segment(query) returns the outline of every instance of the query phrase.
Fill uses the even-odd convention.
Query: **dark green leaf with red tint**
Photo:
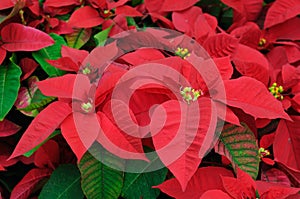
[[[258,154],[258,146],[256,142],[256,139],[253,133],[244,123],[242,126],[237,126],[228,124],[224,126],[224,127],[220,136],[220,142],[216,145],[215,150],[222,155],[224,155],[229,159],[230,159],[234,168],[238,167],[251,175],[255,179],[258,174],[259,164],[260,160]]]

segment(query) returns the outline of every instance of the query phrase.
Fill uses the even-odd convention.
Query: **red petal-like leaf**
[[[34,118],[34,119],[21,138],[14,151],[10,157],[10,159],[18,156],[22,155],[38,145],[48,138],[51,134],[72,111],[69,104],[57,101],[52,103],[48,106]]]
[[[115,13],[117,15],[121,14],[125,16],[134,17],[139,17],[143,16],[140,12],[136,10],[136,9],[126,5],[122,5],[124,6],[117,7]]]
[[[273,146],[275,160],[280,162],[284,164],[289,167],[299,171],[300,169],[300,158],[299,154],[300,148],[300,117],[298,116],[290,116],[293,120],[293,122],[289,121],[281,120],[278,125],[275,135],[275,138]]]
[[[8,136],[13,135],[18,132],[21,128],[21,127],[8,120],[7,121],[6,119],[1,122],[0,123],[0,137],[4,137]]]
[[[244,16],[245,16],[248,21],[252,21],[256,20],[263,6],[263,0],[240,0],[242,1],[234,0],[222,0],[223,3],[231,7]]]
[[[285,199],[289,196],[291,196],[297,194],[300,190],[300,188],[285,187],[281,186],[272,186],[266,191],[262,193],[260,193],[260,199]],[[299,194],[298,195],[299,197]]]
[[[102,146],[115,155],[125,159],[135,159],[148,160],[143,152],[143,151],[141,139],[131,136],[120,130],[104,113],[100,112],[97,112],[98,116],[101,123],[101,127],[102,131],[101,131],[97,140]],[[128,125],[127,128],[129,129],[133,129],[132,125]],[[126,151],[130,152],[131,153],[126,153]],[[125,150],[125,152],[122,151]]]
[[[226,92],[226,101],[222,100],[225,104],[242,109],[246,113],[251,115],[256,118],[267,118],[272,119],[279,118],[290,119],[290,117],[285,113],[283,108],[280,102],[276,99],[274,97],[261,82],[249,77],[242,77],[237,79],[231,80],[225,80],[224,84]],[[215,99],[218,99],[218,96],[216,94]]]
[[[15,199],[28,199],[31,193],[39,182],[45,178],[47,178],[51,175],[52,171],[51,169],[37,169],[33,168],[35,169],[30,170],[23,178],[14,188],[12,191],[10,198]]]
[[[78,72],[79,68],[79,66],[73,62],[71,58],[67,57],[62,57],[56,60],[46,60],[48,63],[57,68],[65,71],[71,71]]]
[[[236,52],[234,56],[233,57],[233,61],[237,70],[243,75],[245,76],[252,77],[260,81],[267,86],[269,82],[269,64],[267,59],[258,51],[245,45],[239,44]]]
[[[164,0],[163,4],[161,5],[162,4],[158,5],[161,6],[161,11],[179,11],[184,10],[190,7],[191,7],[199,1],[200,0],[187,0],[183,1],[169,0]]]
[[[289,19],[290,19],[300,14],[300,1],[298,0],[288,0],[290,1],[282,0],[276,0],[269,9],[267,13],[266,18],[264,23],[264,27],[265,29],[280,23],[282,23]]]
[[[34,71],[38,66],[38,64],[32,59],[28,58],[25,58],[21,59],[21,60],[19,64],[22,70],[22,72],[21,81],[27,79]]]
[[[82,142],[76,128],[73,116],[73,115],[74,114],[70,115],[62,122],[61,127],[62,134],[68,144],[71,148],[73,152],[76,156],[77,158],[77,162],[80,162],[81,159],[87,150],[87,148]]]
[[[206,38],[208,39],[204,42],[203,46],[212,57],[219,57],[232,56],[235,52],[238,46],[238,40],[235,38],[227,34],[222,33]]]
[[[219,70],[222,77],[222,79],[227,80],[229,80],[231,77],[233,73],[233,67],[230,60],[229,56],[225,56],[227,57],[216,58],[212,60],[214,61],[216,65]]]
[[[237,169],[237,180],[236,178],[228,177],[221,177],[222,179],[223,185],[227,193],[231,195],[234,199],[252,198],[256,198],[256,192],[255,194],[256,186],[255,181],[251,178],[252,177],[245,172],[244,173],[241,169]]]
[[[72,59],[74,63],[78,65],[79,66],[83,63],[84,59],[88,56],[89,52],[85,50],[80,50],[76,49],[66,46],[62,46],[61,51],[62,58],[63,57],[68,57]]]
[[[78,10],[74,11],[69,20],[68,24],[71,26],[79,28],[89,28],[97,26],[103,23],[104,21],[104,19],[100,17],[100,16],[97,10],[89,6],[84,6],[86,7],[79,8]]]
[[[125,54],[125,55],[121,57],[121,59],[134,66],[142,64],[150,61],[162,59],[164,58],[164,55],[158,50],[154,49],[150,49],[144,48],[146,49],[139,49],[134,52]]]
[[[177,179],[174,178],[166,181],[160,185],[154,186],[154,188],[158,188],[163,192],[177,199],[198,198],[204,193],[209,190],[219,189],[220,190],[225,191],[222,184],[221,177],[222,176],[233,177],[233,173],[231,171],[221,167],[215,167],[209,166],[211,167],[207,167],[199,168],[193,176],[189,182],[185,191],[182,191],[180,184]]]
[[[216,120],[217,114],[214,106],[208,98],[201,98],[197,101],[190,104],[184,102],[180,102],[173,100],[168,101],[157,107],[154,111],[151,117],[150,130],[153,135],[153,143],[162,162],[169,168],[181,185],[184,192],[189,181],[196,171],[205,153],[209,150],[214,138],[214,132],[216,124]]]
[[[11,0],[1,0],[0,3],[0,10],[2,10],[13,7],[14,5],[13,1]]]
[[[6,50],[4,49],[0,46],[0,63],[1,65],[4,60],[6,56]]]
[[[123,5],[129,1],[130,0],[120,0],[118,1],[106,1],[107,6],[107,10],[108,8],[110,10]]]
[[[275,168],[272,168],[265,172],[263,171],[261,174],[261,180],[267,182],[276,183],[281,185],[290,186],[291,186],[291,183],[288,177],[284,172],[280,170]]]
[[[173,12],[172,17],[173,23],[176,29],[185,33],[191,36],[193,35],[193,26],[198,16],[202,14],[202,11],[200,7],[192,7],[189,9],[184,11],[178,12]]]
[[[73,89],[77,75],[73,74],[69,74],[59,77],[50,78],[36,83],[43,94],[47,96],[51,96],[65,98],[69,98],[71,99],[73,95]]]
[[[260,142],[259,146],[265,148],[265,149],[269,147],[273,144],[275,136],[275,133],[271,133],[271,134],[264,135],[260,140]]]
[[[199,198],[202,199],[208,199],[217,198],[228,199],[232,199],[228,194],[220,190],[210,190],[206,192]]]
[[[55,7],[59,8],[65,6],[76,5],[80,5],[80,0],[46,0],[43,4],[43,6],[48,7]]]
[[[1,35],[3,43],[2,48],[6,49],[6,50],[14,52],[17,51],[35,51],[54,44],[54,40],[47,34],[41,31],[31,27],[27,27],[23,25],[15,23],[11,23],[7,25],[1,30]]]
[[[37,167],[42,168],[49,168],[54,170],[58,165],[60,158],[60,154],[59,147],[58,143],[52,140],[49,140],[44,144],[35,152],[34,159],[34,163]]]

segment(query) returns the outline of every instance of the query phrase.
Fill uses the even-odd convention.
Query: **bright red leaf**
[[[89,28],[97,26],[103,23],[104,21],[104,19],[100,17],[100,16],[97,10],[89,6],[84,6],[86,7],[79,8],[78,10],[74,11],[69,20],[68,23],[70,26],[78,28]]]
[[[263,6],[263,0],[239,0],[241,1],[235,0],[222,0],[222,2],[230,7],[231,7],[243,16],[249,21],[255,21],[260,13],[261,10]]]
[[[10,157],[10,159],[18,156],[22,155],[38,145],[48,138],[51,134],[61,123],[71,112],[71,107],[66,103],[61,102],[57,101],[52,103],[48,106],[34,118],[34,119],[21,138],[14,151]]]
[[[275,160],[280,162],[284,164],[289,167],[299,171],[300,169],[300,158],[299,154],[300,148],[300,117],[298,116],[291,116],[291,117],[293,121],[280,120],[275,134],[275,138],[273,147]]]
[[[236,52],[234,56],[233,57],[233,61],[237,70],[244,76],[252,77],[260,81],[265,85],[267,86],[269,82],[269,64],[267,59],[258,51],[245,45],[239,44]]]
[[[34,28],[15,23],[11,23],[7,25],[1,30],[1,35],[3,43],[1,47],[11,52],[20,51],[35,51],[51,45],[54,44],[54,40],[47,34],[41,31]]]
[[[222,177],[222,179],[223,185],[227,193],[236,199],[251,198],[256,198],[256,192],[255,194],[256,186],[255,181],[252,179],[250,175],[238,168],[237,169],[237,178],[227,177]]]
[[[232,80],[225,80],[224,84],[226,92],[226,100],[224,101],[227,105],[235,107],[242,109],[245,113],[249,114],[256,118],[267,118],[272,119],[279,118],[290,119],[288,115],[285,113],[283,108],[280,102],[276,99],[274,97],[261,82],[249,77],[242,77]],[[218,100],[218,95],[214,97]]]
[[[150,130],[153,136],[153,143],[161,160],[169,169],[174,175],[181,185],[183,192],[186,188],[189,181],[196,171],[205,153],[209,148],[212,143],[214,138],[214,134],[211,130],[215,128],[216,124],[216,116],[217,116],[215,108],[208,98],[201,98],[194,102],[188,104],[185,102],[180,102],[173,100],[168,101],[157,107],[154,111],[151,117]],[[162,122],[165,122],[162,127]]]
[[[0,10],[2,10],[13,7],[14,5],[13,1],[11,0],[1,0],[0,3]]]
[[[288,197],[297,194],[300,190],[300,188],[295,188],[284,186],[277,185],[273,183],[269,183],[261,181],[256,181],[257,188],[260,195],[260,198],[265,199],[283,199],[290,198]],[[295,198],[300,198],[296,196]],[[298,195],[299,197],[299,194]]]
[[[76,5],[80,5],[80,0],[46,0],[43,4],[45,5],[43,6],[50,7],[55,7],[59,8],[65,6]]]
[[[69,74],[59,77],[50,78],[36,83],[43,94],[47,96],[51,96],[63,98],[69,98],[71,99],[73,95],[73,90],[77,75],[73,74]]]
[[[231,197],[226,193],[220,190],[208,190],[210,191],[206,191],[200,198],[201,199],[208,199],[217,198],[228,199],[232,199],[232,197]]]
[[[120,15],[121,14],[125,16],[134,17],[139,17],[143,16],[140,12],[133,8],[129,6],[125,5],[119,7],[117,7],[115,13],[116,15]]]
[[[209,166],[211,167],[207,167],[199,168],[188,183],[185,191],[182,191],[181,186],[177,179],[173,178],[164,182],[160,185],[154,186],[154,188],[158,188],[163,192],[177,199],[198,198],[200,198],[206,191],[211,190],[217,189],[221,190],[225,192],[225,190],[223,187],[222,183],[221,176],[233,177],[233,173],[231,171],[221,167],[215,167]]]
[[[231,56],[234,54],[238,46],[238,40],[235,38],[231,36],[224,33],[222,33],[206,38],[208,39],[204,42],[203,47],[206,49],[210,56],[214,57],[218,57]]]
[[[282,23],[300,14],[300,1],[298,0],[288,0],[290,1],[282,0],[276,0],[269,9],[267,13],[266,18],[264,23],[264,27],[265,29],[280,23]]]
[[[71,114],[65,119],[61,125],[61,128],[62,134],[68,144],[77,158],[78,163],[87,150],[87,148],[82,141],[77,131],[77,129],[74,120],[73,114]]]

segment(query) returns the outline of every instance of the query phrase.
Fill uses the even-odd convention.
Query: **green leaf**
[[[246,124],[242,124],[242,126],[238,126],[227,124],[223,127],[223,130],[220,136],[220,140],[218,144],[215,148],[215,151],[222,155],[225,155],[232,163],[234,170],[237,166],[241,169],[246,172],[251,175],[255,180],[258,174],[259,166],[260,159],[258,153],[259,148],[256,142],[256,139],[253,133],[247,126]]]
[[[18,109],[26,112],[29,112],[35,110],[44,106],[48,104],[57,98],[53,97],[51,97],[43,95],[40,90],[37,90],[34,94],[34,95],[31,100],[30,104],[26,107],[21,109]]]
[[[67,40],[68,46],[73,48],[80,49],[83,45],[87,43],[91,36],[92,32],[92,30],[90,29],[78,29],[72,33],[65,36],[66,40]]]
[[[128,27],[129,26],[134,26],[138,28],[139,28],[135,21],[133,17],[126,17]]]
[[[95,199],[93,198],[102,199],[117,199],[120,195],[123,183],[123,174],[122,169],[124,166],[124,161],[106,151],[99,145],[94,144],[89,151],[85,153],[78,166],[80,170],[82,179],[81,183],[85,196],[89,199]],[[114,165],[113,168],[103,163],[104,159],[109,165]],[[120,170],[112,169],[117,166]]]
[[[160,165],[162,164],[160,160],[156,154],[150,153],[146,153],[146,154],[148,158],[151,162],[150,163],[146,163],[139,160],[129,161],[128,164],[133,164],[130,166],[138,168],[139,173],[125,173],[124,185],[122,191],[122,197],[123,197],[127,199],[141,199],[139,198],[147,199],[151,199],[156,198],[160,194],[160,190],[158,189],[154,189],[151,187],[160,184],[165,180],[168,169],[164,168],[150,172],[146,172],[148,168],[153,166],[154,165]],[[149,149],[145,149],[145,152],[149,152]],[[144,164],[143,168],[140,167]]]
[[[22,155],[26,156],[24,157],[29,157],[36,151],[45,143],[52,138],[61,133],[59,130],[57,130],[53,132],[48,138],[38,145],[29,151]]]
[[[46,60],[55,60],[61,57],[61,49],[62,45],[67,45],[64,39],[60,36],[56,34],[52,33],[48,34],[55,40],[55,43],[51,46],[44,48],[38,51],[32,53],[32,54],[34,58],[41,66],[44,71],[51,77],[57,76],[61,76],[66,73],[65,72],[53,66],[46,62]]]
[[[80,199],[84,198],[84,196],[80,186],[80,173],[75,165],[67,164],[58,167],[52,174],[50,178],[43,188],[39,196],[39,199]]]
[[[132,0],[132,6],[136,6],[143,3],[145,1],[143,0]]]
[[[106,29],[101,31],[95,35],[94,34],[94,39],[96,43],[97,46],[104,46],[105,43],[108,37],[109,33],[112,28],[113,25],[112,25]]]
[[[16,65],[13,61],[13,57],[11,57],[10,60],[9,64],[6,66],[0,66],[0,121],[2,121],[11,109],[13,106],[17,98],[19,89],[20,87],[20,77],[22,73],[20,67]]]

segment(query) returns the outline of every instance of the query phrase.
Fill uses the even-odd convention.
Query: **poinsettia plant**
[[[211,198],[256,199],[300,198],[300,34],[300,0],[255,0],[245,1],[223,0],[187,0],[183,1],[159,0],[1,0],[0,6],[0,198],[22,199],[33,198],[150,198],[184,198],[207,199]]]

